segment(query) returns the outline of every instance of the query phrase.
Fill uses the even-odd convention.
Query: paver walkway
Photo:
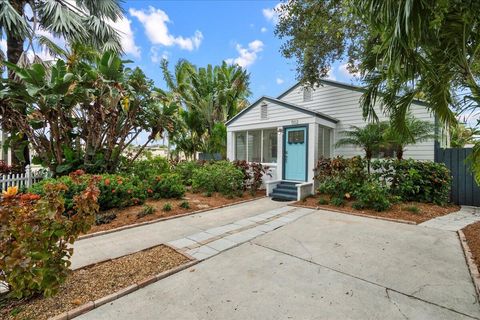
[[[457,231],[475,222],[480,221],[480,208],[478,207],[462,206],[460,210],[456,212],[443,216],[435,218],[419,224],[421,226],[438,229],[452,231]]]
[[[133,228],[99,236],[76,241],[74,245],[74,254],[72,258],[72,269],[77,269],[90,264],[99,262],[129,254],[157,245],[198,233],[214,228],[224,226],[243,219],[247,219],[275,209],[284,208],[293,208],[286,205],[289,203],[272,201],[269,197],[260,199],[226,207],[203,212],[201,213]]]
[[[243,243],[251,240],[259,236],[283,226],[315,210],[313,209],[290,207],[282,207],[248,218],[236,221],[230,224],[208,229],[168,243],[170,245],[184,252],[198,260],[202,260],[210,257]]]

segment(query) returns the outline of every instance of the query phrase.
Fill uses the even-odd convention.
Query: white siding
[[[267,101],[267,115],[266,119],[262,119],[261,114],[261,107],[262,103],[259,103],[239,116],[232,122],[227,126],[232,129],[239,127],[249,126],[250,130],[252,127],[261,128],[266,128],[270,124],[276,123],[279,121],[286,121],[291,125],[291,120],[295,120],[308,119],[313,118],[312,116],[300,111],[276,104],[270,101]]]
[[[308,109],[326,114],[339,120],[336,127],[335,138],[335,144],[341,137],[341,132],[350,129],[351,125],[362,127],[366,125],[359,102],[362,93],[358,91],[326,83],[324,85],[314,90],[312,100],[303,102],[303,87],[299,85],[279,99]],[[419,160],[434,160],[434,139],[425,142],[407,146],[404,156],[406,158],[413,158]],[[425,107],[414,103],[411,108],[412,115],[419,119],[434,122],[434,118]],[[358,148],[347,146],[335,149],[334,155],[343,155],[349,157],[356,155],[363,154],[362,150]],[[388,120],[386,118],[377,107],[377,114],[381,120]],[[285,110],[282,116],[288,117]],[[248,121],[255,121],[251,117]],[[259,113],[257,119],[259,119]]]

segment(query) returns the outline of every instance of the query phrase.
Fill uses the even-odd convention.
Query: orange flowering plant
[[[0,271],[0,280],[8,283],[10,291],[9,296],[16,298],[24,298],[39,294],[50,296],[56,292],[60,284],[64,282],[69,272],[70,260],[74,250],[71,246],[81,233],[87,232],[94,221],[99,208],[97,203],[99,192],[97,185],[98,179],[94,176],[89,179],[86,189],[74,197],[74,215],[68,217],[63,214],[65,210],[65,202],[63,195],[67,190],[66,184],[57,183],[44,184],[44,193],[42,197],[35,194],[18,194],[18,189],[10,188],[3,193],[0,199]],[[75,172],[71,175],[72,181],[80,181],[81,172]]]

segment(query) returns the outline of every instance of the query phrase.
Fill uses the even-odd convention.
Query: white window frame
[[[235,160],[238,160],[236,156],[237,154],[236,150],[237,146],[236,141],[236,134],[241,133],[245,133],[246,135],[246,140],[245,147],[246,149],[245,154],[245,158],[247,162],[252,162],[248,160],[249,158],[249,141],[248,137],[249,131],[259,131],[261,132],[260,137],[261,150],[260,159],[263,160],[264,158],[263,138],[264,134],[264,130],[270,130],[274,129],[276,132],[277,128],[275,127],[271,127],[269,128],[256,129],[248,130],[243,130],[235,131],[234,134],[233,152]],[[278,156],[277,158],[277,162],[261,162],[263,161],[259,162],[263,164],[277,165],[278,163]],[[277,137],[277,154],[278,152],[278,135]]]

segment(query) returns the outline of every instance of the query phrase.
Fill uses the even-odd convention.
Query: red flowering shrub
[[[18,188],[9,188],[0,199],[0,271],[0,280],[8,283],[11,297],[19,298],[28,297],[40,293],[46,296],[51,296],[65,280],[69,272],[70,260],[74,250],[68,245],[72,245],[79,235],[88,231],[94,220],[99,208],[97,203],[99,191],[96,185],[98,178],[90,177],[83,191],[74,196],[73,202],[74,214],[69,217],[64,216],[65,206],[65,201],[62,195],[67,191],[67,185],[60,183],[49,183],[44,185],[44,193],[43,197],[33,194],[18,194]],[[70,177],[74,181],[85,182],[81,177],[74,175]]]

